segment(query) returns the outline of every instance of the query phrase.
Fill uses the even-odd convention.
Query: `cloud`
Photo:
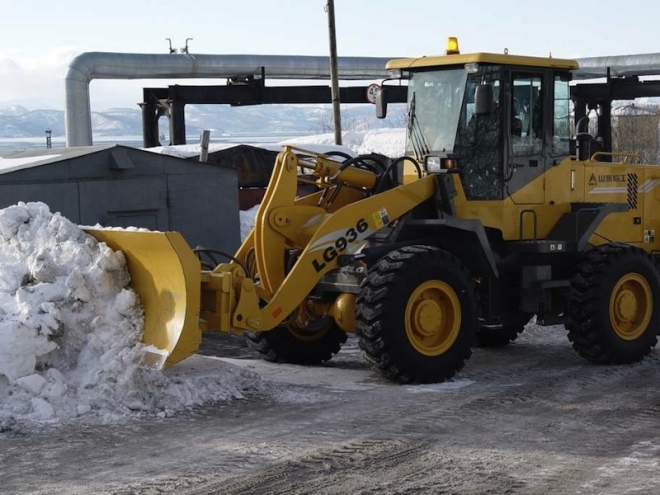
[[[0,49],[0,81],[3,81],[3,89],[0,93],[0,107],[20,105],[30,110],[47,108],[61,110],[65,110],[65,79],[69,65],[74,58],[82,52],[79,48],[72,46],[50,47],[40,54],[28,54]],[[90,102],[92,111],[102,111],[111,108],[134,108],[142,99],[142,87],[165,87],[169,84],[187,84],[180,80],[110,80],[94,79],[90,86]]]
[[[6,51],[0,50],[0,78],[3,82],[3,89],[0,98],[0,102],[23,105],[31,109],[48,107],[49,108],[64,109],[64,82],[68,65],[73,58],[81,52],[78,48],[71,46],[50,47],[39,54],[25,54],[15,51]]]
[[[6,58],[0,58],[0,74],[9,73],[20,70],[20,66],[15,60]]]

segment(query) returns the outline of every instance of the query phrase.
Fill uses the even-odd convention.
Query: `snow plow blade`
[[[145,356],[142,364],[152,368],[162,369],[183,360],[196,353],[201,342],[201,331],[199,325],[199,313],[201,282],[201,267],[199,261],[179,232],[151,232],[98,229],[85,229],[85,231],[114,250],[124,252],[131,279],[131,287],[138,293],[144,313],[143,343],[152,347]]]

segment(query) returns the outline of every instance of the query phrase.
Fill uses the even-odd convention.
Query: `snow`
[[[277,152],[281,151],[283,146],[288,145],[299,147],[318,153],[326,153],[332,151],[340,151],[353,156],[357,154],[380,153],[391,158],[396,158],[404,155],[405,139],[405,128],[391,128],[389,129],[378,129],[365,132],[343,131],[342,136],[342,145],[335,145],[334,133],[330,133],[306,136],[285,140],[278,143],[249,143],[251,146]],[[145,149],[148,151],[185,158],[199,156],[201,149],[199,144],[190,144],[186,145],[166,146]],[[240,145],[240,143],[211,143],[207,152],[212,153]]]
[[[61,154],[52,154],[33,157],[0,157],[0,173],[6,173],[25,168],[29,168],[26,166],[34,166],[38,163],[58,157]]]
[[[405,129],[397,128],[379,129],[371,131],[365,134],[361,143],[357,150],[358,154],[380,153],[391,158],[397,158],[404,155],[405,147],[405,139],[406,133]]]
[[[7,422],[56,423],[85,419],[104,422],[115,421],[137,415],[168,416],[195,405],[241,397],[245,388],[259,388],[260,380],[255,374],[227,366],[210,374],[195,361],[163,371],[143,368],[139,363],[148,348],[140,342],[143,319],[143,312],[138,296],[130,287],[130,278],[123,255],[98,242],[79,227],[41,203],[19,203],[0,211],[0,403],[0,430]]]
[[[255,218],[259,208],[260,204],[257,204],[249,209],[239,211],[240,219],[240,231],[241,243],[245,240],[250,233],[255,223]]]
[[[439,392],[443,392],[449,390],[454,390],[461,389],[474,384],[474,381],[465,379],[457,380],[440,383],[423,385],[408,386],[406,390],[411,393]]]

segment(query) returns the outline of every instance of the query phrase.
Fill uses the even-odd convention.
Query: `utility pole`
[[[336,43],[334,0],[328,0],[325,9],[328,14],[329,30],[330,56],[331,94],[333,107],[334,125],[335,144],[342,145],[340,102],[338,78],[337,52]]]

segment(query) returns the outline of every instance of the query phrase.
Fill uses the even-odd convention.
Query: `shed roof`
[[[30,168],[36,167],[91,154],[100,152],[111,148],[120,147],[121,145],[108,144],[110,145],[79,147],[66,147],[46,149],[37,149],[17,151],[0,151],[0,174],[4,174]]]

